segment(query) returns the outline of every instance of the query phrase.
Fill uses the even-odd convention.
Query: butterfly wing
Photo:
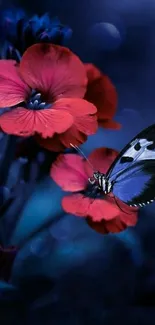
[[[131,170],[128,170],[119,175],[116,179],[113,184],[113,191],[112,189],[113,194],[124,202],[129,205],[139,206],[141,207],[145,205],[154,201],[155,195],[155,161],[147,161],[147,163],[145,164],[138,163],[133,166]]]
[[[142,206],[153,201],[155,196],[155,124],[145,129],[134,138],[120,153],[116,159],[107,172],[106,176],[113,184],[113,194],[123,201],[129,205],[138,205]]]

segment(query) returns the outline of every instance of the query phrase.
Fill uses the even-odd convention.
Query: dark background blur
[[[64,216],[62,223],[48,229],[48,234],[42,233],[33,244],[29,244],[29,249],[24,248],[14,270],[14,278],[24,273],[30,274],[43,273],[52,278],[58,280],[53,293],[44,295],[33,307],[32,312],[26,323],[21,319],[21,324],[28,324],[46,325],[50,324],[77,325],[89,324],[98,325],[124,324],[141,325],[155,325],[155,217],[154,213],[155,205],[153,204],[141,212],[139,223],[134,229],[128,230],[119,235],[102,236],[89,228],[82,219],[71,216]],[[99,130],[96,136],[91,136],[83,148],[87,154],[97,147],[105,146],[120,149],[137,133],[142,129],[155,121],[155,0],[147,0],[45,0],[41,1],[35,0],[12,0],[0,3],[2,8],[10,5],[24,9],[31,14],[41,14],[48,12],[51,16],[58,16],[62,23],[69,25],[73,30],[73,36],[69,46],[74,51],[86,62],[93,62],[105,73],[111,77],[118,91],[119,101],[116,119],[123,124],[121,131]],[[44,223],[52,215],[60,212],[60,199],[63,193],[55,186],[47,183],[40,187],[25,209],[22,217],[12,239],[12,243],[17,243],[39,225]],[[27,259],[23,267],[23,259]],[[13,324],[17,325],[17,321]]]
[[[154,63],[155,45],[154,33],[155,25],[155,4],[154,0],[124,0],[120,1],[114,0],[82,0],[76,1],[66,0],[48,1],[50,0],[40,1],[13,0],[9,2],[25,9],[31,13],[41,13],[48,12],[53,16],[58,16],[63,23],[69,25],[73,30],[73,37],[71,43],[72,49],[78,53],[84,61],[92,61],[110,75],[117,86],[120,98],[120,107],[132,108],[147,111],[148,114],[153,113],[155,96],[154,93],[154,71],[155,67]],[[102,25],[105,21],[112,24],[118,29],[118,34],[110,32],[106,34]],[[100,23],[95,32],[88,36],[96,23]],[[122,44],[112,51],[106,49],[114,47],[120,43]],[[123,42],[118,42],[120,37]]]

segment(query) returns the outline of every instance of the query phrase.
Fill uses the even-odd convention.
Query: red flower
[[[101,233],[116,232],[123,230],[128,226],[132,226],[136,224],[137,218],[137,209],[129,207],[117,198],[117,204],[112,194],[107,195],[103,198],[102,196],[92,197],[91,192],[90,183],[88,186],[88,178],[92,176],[92,170],[88,163],[81,157],[75,154],[70,154],[62,155],[64,154],[58,156],[56,162],[52,165],[51,172],[51,176],[60,187],[65,191],[70,191],[75,193],[63,198],[62,203],[63,209],[68,213],[78,216],[85,217],[89,225]],[[95,170],[105,173],[117,155],[117,151],[107,148],[99,148],[92,152],[93,153],[89,156],[89,160],[92,164]]]
[[[68,146],[69,142],[78,143],[83,140],[85,136],[96,132],[97,128],[97,123],[95,114],[96,110],[95,106],[83,99],[86,89],[87,79],[84,66],[77,56],[68,49],[63,47],[50,44],[36,44],[27,49],[23,56],[19,65],[15,61],[9,60],[0,60],[0,107],[11,107],[12,109],[0,116],[0,126],[3,131],[9,134],[19,135],[25,137],[38,134],[39,139],[56,136],[60,137],[60,141],[64,147]]]
[[[92,64],[87,63],[89,64],[85,64],[86,71],[88,79],[87,90],[87,91],[85,95],[85,99],[94,104],[97,108],[98,121],[100,126],[105,128],[114,129],[118,129],[120,128],[120,124],[112,120],[116,112],[117,104],[117,93],[115,88],[108,76],[107,76],[103,74]]]

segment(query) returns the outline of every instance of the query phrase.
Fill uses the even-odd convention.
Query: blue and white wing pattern
[[[106,174],[106,178],[113,184],[112,189],[113,194],[127,204],[133,206],[138,206],[142,207],[146,204],[153,202],[155,199],[155,124],[154,124],[145,129],[134,138],[120,153],[114,162],[110,167]]]

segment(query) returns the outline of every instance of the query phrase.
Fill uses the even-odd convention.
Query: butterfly
[[[130,206],[139,207],[143,207],[147,204],[152,203],[155,199],[155,123],[142,131],[131,140],[118,155],[108,170],[106,174],[101,173],[98,171],[94,171],[92,178],[88,179],[89,183],[101,190],[105,195],[112,193],[116,197],[126,204]]]

